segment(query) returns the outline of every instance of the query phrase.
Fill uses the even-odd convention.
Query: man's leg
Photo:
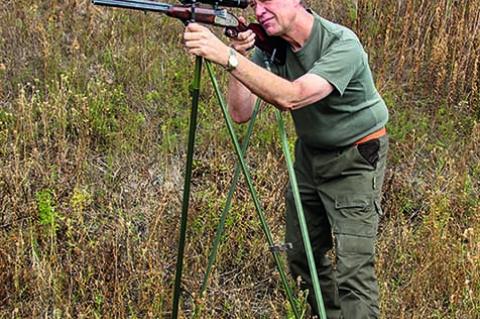
[[[305,217],[307,221],[311,243],[320,284],[325,308],[328,319],[335,319],[340,318],[340,310],[338,296],[338,292],[333,269],[330,259],[324,254],[332,248],[332,242],[331,229],[323,207],[320,202],[307,204],[304,200],[303,206]],[[292,275],[295,279],[301,276],[301,288],[309,290],[308,300],[314,314],[319,314],[319,310],[316,306],[311,278],[306,255],[298,221],[292,194],[289,187],[286,194],[287,211],[286,242],[292,243],[293,247],[287,254],[290,268]],[[305,194],[301,194],[303,199]]]
[[[344,202],[336,200],[338,209],[342,211],[345,216],[352,215],[362,214],[365,222],[355,221],[348,217],[336,217],[334,229],[336,260],[336,271],[342,314],[345,319],[363,319],[378,318],[379,313],[378,304],[378,289],[374,266],[375,244],[375,234],[378,222],[373,207],[370,205],[360,212],[360,208],[353,206],[356,203],[349,201]],[[367,199],[363,197],[349,197],[362,201]]]
[[[336,273],[343,319],[366,319],[379,317],[378,298],[378,288],[374,268],[375,242],[379,216],[381,212],[379,204],[380,191],[383,180],[387,143],[387,137],[377,140],[377,146],[369,149],[370,145],[358,147],[354,146],[347,148],[335,158],[335,164],[331,165],[329,173],[335,177],[316,176],[318,180],[323,180],[318,189],[328,215],[332,223],[332,227],[335,239],[336,265]]]
[[[324,208],[313,184],[312,173],[308,172],[309,166],[309,157],[307,153],[302,150],[302,146],[297,143],[296,148],[296,157],[295,170],[305,217],[307,224],[311,243],[325,307],[328,319],[335,319],[340,318],[340,310],[338,298],[338,292],[333,269],[329,258],[324,254],[332,248],[332,241],[331,228]],[[293,247],[287,254],[291,272],[295,279],[300,276],[302,279],[302,289],[308,289],[309,293],[308,299],[314,314],[318,314],[319,310],[316,307],[313,288],[305,251],[298,220],[292,191],[289,184],[285,195],[286,201],[286,242],[292,243]]]

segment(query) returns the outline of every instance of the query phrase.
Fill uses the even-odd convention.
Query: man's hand
[[[227,65],[229,56],[229,47],[226,45],[219,39],[207,28],[197,23],[190,23],[185,27],[184,38],[184,44],[188,52],[193,55],[200,56],[215,63],[225,66]]]
[[[231,41],[231,45],[236,51],[245,56],[247,55],[248,50],[252,49],[254,45],[255,39],[255,35],[252,30],[247,30],[247,31],[239,33],[237,37],[238,38],[232,38]],[[239,21],[244,24],[246,24],[246,21],[244,17],[239,17]]]

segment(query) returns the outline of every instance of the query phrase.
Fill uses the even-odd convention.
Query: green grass
[[[171,307],[190,102],[189,90],[194,63],[181,46],[181,23],[164,17],[93,7],[89,2],[75,1],[19,1],[0,5],[0,286],[0,318],[168,318]],[[401,37],[402,25],[431,14],[417,9],[419,17],[405,11],[403,20],[390,21],[387,17],[398,15],[397,6],[372,0],[358,5],[346,0],[334,13],[332,1],[311,5],[355,27],[366,44],[381,92],[390,109],[390,149],[383,204],[385,212],[379,233],[377,267],[382,297],[383,318],[475,318],[480,311],[480,213],[480,147],[477,89],[467,78],[455,93],[441,93],[430,79],[439,76],[424,51],[419,65],[407,54],[404,72],[396,70],[402,46],[416,42],[416,33]],[[245,183],[240,180],[204,303],[204,318],[293,318],[285,297]],[[203,73],[184,276],[183,316],[190,315],[235,166],[235,155],[212,89]],[[246,157],[276,242],[283,242],[284,203],[282,198],[287,176],[273,111],[268,107],[260,114]],[[418,73],[418,90],[412,88],[406,75]],[[286,116],[290,146],[294,140],[293,122]],[[225,90],[226,74],[219,68],[215,69]],[[246,133],[246,125],[234,125],[240,137]],[[432,41],[438,37],[440,28],[430,30]],[[446,34],[452,46],[456,45],[455,34]],[[461,72],[447,79],[462,81]],[[452,7],[447,20],[457,16]],[[300,296],[299,302],[306,311],[304,298]],[[423,47],[430,53],[432,42]]]

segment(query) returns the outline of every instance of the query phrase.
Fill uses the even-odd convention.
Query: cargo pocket
[[[351,220],[355,220],[360,221],[365,223],[369,223],[370,217],[373,211],[373,199],[371,194],[353,194],[351,195],[342,195],[336,196],[335,201],[335,207],[342,217]]]
[[[339,214],[335,222],[334,230],[337,252],[342,255],[354,253],[355,254],[365,254],[370,255],[374,253],[375,239],[378,219],[375,213],[376,210],[373,199],[369,194],[365,195],[340,196],[336,198],[335,206]]]

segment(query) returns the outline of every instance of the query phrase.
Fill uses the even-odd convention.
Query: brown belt
[[[362,138],[354,143],[354,145],[357,145],[368,142],[368,141],[379,138],[385,135],[386,135],[386,131],[385,127],[382,128]]]

